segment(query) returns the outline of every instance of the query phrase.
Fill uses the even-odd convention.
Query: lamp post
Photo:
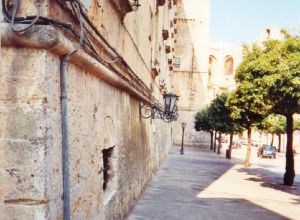
[[[182,124],[182,142],[181,147],[180,154],[184,154],[184,132],[185,130],[186,124],[184,121]]]

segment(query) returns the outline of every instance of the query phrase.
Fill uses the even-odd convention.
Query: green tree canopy
[[[211,106],[211,113],[213,116],[213,121],[215,129],[219,132],[228,134],[232,133],[236,133],[241,131],[241,127],[238,123],[231,115],[231,108],[227,105],[226,105],[229,94],[227,93],[222,93],[222,94],[218,96],[212,101]]]
[[[275,135],[284,134],[286,131],[286,121],[285,116],[272,114],[267,117],[260,123],[257,126],[258,130],[272,134],[277,134]]]
[[[198,112],[197,113],[195,117],[195,123],[194,127],[196,131],[201,131],[211,132],[213,129],[213,120],[210,107],[207,107]]]
[[[287,146],[286,159],[286,172],[284,176],[284,184],[288,185],[292,185],[295,177],[293,151],[293,115],[300,112],[300,37],[286,34],[286,38],[282,41],[274,40],[269,40],[264,43],[263,47],[258,47],[256,44],[251,47],[245,47],[245,57],[242,63],[237,70],[236,80],[238,84],[237,89],[229,99],[229,104],[233,109],[233,116],[241,121],[245,127],[249,127],[255,123],[260,121],[261,117],[269,113],[279,114],[286,117]]]
[[[214,124],[213,117],[210,106],[207,106],[196,114],[194,123],[195,123],[194,127],[196,131],[205,131],[210,133],[211,139],[210,150],[213,150],[214,143],[213,140]]]
[[[227,104],[231,110],[231,116],[239,125],[247,130],[248,142],[247,147],[247,151],[244,163],[245,168],[250,166],[251,146],[251,127],[256,124],[261,122],[267,113],[269,109],[269,103],[264,100],[264,95],[265,91],[259,86],[260,83],[258,79],[263,75],[259,68],[259,58],[263,51],[254,44],[252,48],[248,47],[244,48],[245,52],[245,56],[243,61],[238,68],[235,78],[237,83],[237,87],[235,91],[231,93],[228,99]]]
[[[298,119],[295,119],[294,124],[294,130],[298,130],[299,132],[300,128],[300,118],[296,118]]]

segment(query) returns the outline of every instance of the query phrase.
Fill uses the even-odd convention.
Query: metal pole
[[[61,116],[62,138],[62,161],[63,183],[63,219],[66,220],[70,220],[70,183],[69,162],[69,149],[68,132],[69,128],[68,127],[68,101],[67,97],[68,93],[67,86],[67,67],[68,59],[78,50],[74,50],[61,58],[60,69],[60,74],[61,96]]]
[[[63,174],[63,210],[64,220],[69,220],[70,218],[70,192],[69,185],[70,187],[69,172],[69,153],[68,132],[68,120],[67,113],[68,115],[67,106],[67,84],[66,67],[66,63],[67,57],[63,57],[61,61],[61,66],[60,64],[61,70],[60,72],[61,76],[61,110],[62,118],[61,116],[62,130],[62,152]]]
[[[182,126],[182,142],[181,147],[180,154],[184,154],[184,146],[183,148],[184,144],[184,134],[185,128],[186,127]]]

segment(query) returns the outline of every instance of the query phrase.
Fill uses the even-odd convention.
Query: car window
[[[267,150],[273,150],[273,147],[272,146],[268,146],[264,148]]]

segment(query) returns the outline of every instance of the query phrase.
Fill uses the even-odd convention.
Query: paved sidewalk
[[[179,154],[179,148],[174,146],[167,160],[158,173],[154,176],[152,181],[128,220],[204,220],[208,219],[221,220],[253,220],[300,219],[300,183],[296,181],[296,186],[288,187],[281,185],[282,179],[282,173],[272,172],[257,166],[253,166],[247,170],[243,168],[240,160],[236,159],[228,160],[224,158],[224,154],[219,155],[204,149],[190,148],[186,148],[184,156]]]

